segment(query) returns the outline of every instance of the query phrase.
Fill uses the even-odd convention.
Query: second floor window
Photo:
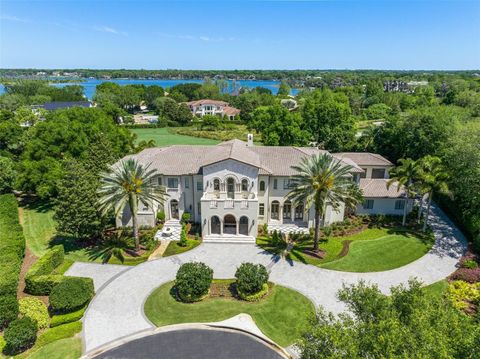
[[[157,182],[158,186],[162,186],[162,179],[159,175],[159,177],[157,177]]]
[[[218,179],[214,179],[213,184],[213,188],[215,191],[219,191],[220,189],[220,180]]]
[[[264,216],[264,212],[265,206],[263,203],[260,203],[259,206],[259,216]]]
[[[283,184],[283,189],[289,189],[293,187],[293,181],[289,179],[284,179]]]
[[[189,178],[185,178],[185,188],[188,189],[189,187]]]
[[[396,200],[395,203],[395,210],[403,210],[405,207],[405,201],[403,200]]]
[[[260,181],[259,188],[260,191],[265,191],[265,183],[264,181]]]
[[[243,179],[241,183],[241,187],[242,191],[247,191],[248,189],[248,181],[247,179]]]
[[[277,189],[278,187],[278,180],[276,179],[274,179],[273,185],[273,189]]]
[[[202,191],[203,189],[203,182],[201,181],[197,181],[197,191]]]
[[[168,178],[167,182],[168,188],[174,189],[178,188],[178,178]]]
[[[372,176],[370,177],[378,179],[379,178],[385,178],[385,169],[381,168],[376,168],[372,169]]]

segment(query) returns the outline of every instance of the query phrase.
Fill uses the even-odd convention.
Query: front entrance
[[[279,218],[279,202],[277,201],[273,201],[271,204],[271,219],[274,220],[278,220]]]
[[[212,216],[211,221],[211,234],[220,234],[221,225],[220,220],[218,216]]]
[[[234,216],[232,215],[227,215],[224,218],[223,234],[229,234],[236,235],[236,220]]]
[[[179,219],[179,215],[178,202],[177,200],[171,200],[170,203],[170,214],[172,219]]]
[[[239,224],[239,234],[243,235],[248,236],[248,227],[249,223],[248,222],[248,217],[244,216],[243,215],[240,219]]]

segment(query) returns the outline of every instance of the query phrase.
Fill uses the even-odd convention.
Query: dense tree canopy
[[[42,197],[49,197],[57,194],[57,182],[61,177],[63,172],[61,161],[69,156],[78,159],[84,159],[87,152],[99,134],[103,135],[110,145],[110,150],[114,156],[119,157],[127,153],[133,147],[132,136],[127,129],[121,128],[114,124],[110,117],[98,108],[73,108],[71,109],[52,112],[47,115],[46,120],[30,128],[25,135],[25,148],[21,158],[21,166],[22,170],[19,177],[21,188],[27,191],[35,192]]]

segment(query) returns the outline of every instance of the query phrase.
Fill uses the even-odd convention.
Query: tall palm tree
[[[348,165],[343,165],[340,161],[336,160],[330,155],[326,153],[325,154],[308,157],[303,158],[299,166],[291,166],[297,173],[292,178],[294,188],[287,194],[287,199],[291,200],[296,204],[305,204],[305,208],[309,208],[313,205],[315,209],[315,221],[314,250],[318,250],[318,245],[320,233],[320,223],[326,211],[327,204],[332,206],[332,208],[337,209],[350,198],[349,188],[353,184],[349,175],[352,167]]]
[[[405,188],[406,192],[406,197],[403,216],[402,225],[405,226],[408,207],[410,198],[413,198],[415,194],[415,182],[419,176],[419,172],[420,168],[418,162],[408,158],[406,159],[400,159],[399,161],[401,165],[397,167],[390,171],[390,178],[387,182],[387,189],[394,183],[399,183],[397,188],[398,192],[401,188]]]
[[[423,231],[425,231],[427,227],[432,199],[435,192],[449,194],[448,182],[449,176],[440,158],[435,156],[426,156],[420,160],[420,180],[421,186],[428,195],[428,200],[424,223],[423,224]]]
[[[133,233],[136,250],[139,250],[139,236],[137,215],[139,202],[149,207],[154,203],[163,203],[166,194],[163,186],[155,186],[153,177],[157,175],[157,171],[149,169],[150,165],[144,166],[140,164],[134,159],[130,159],[122,161],[109,172],[101,174],[101,185],[98,191],[100,197],[99,201],[101,212],[106,213],[112,209],[117,217],[123,210],[127,204],[132,215]]]

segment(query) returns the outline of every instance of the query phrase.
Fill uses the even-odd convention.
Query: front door
[[[179,219],[178,201],[176,200],[171,200],[170,202],[171,218],[175,219]]]
[[[290,220],[291,218],[291,203],[287,202],[285,202],[283,208],[283,219]]]
[[[274,220],[278,220],[279,218],[279,202],[277,201],[273,201],[271,205],[271,219]]]

